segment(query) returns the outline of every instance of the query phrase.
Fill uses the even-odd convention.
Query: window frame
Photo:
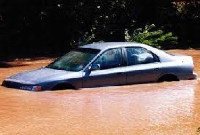
[[[156,54],[149,50],[143,47],[136,46],[134,47],[124,47],[123,51],[125,56],[126,66],[133,66],[136,65],[134,66],[139,65],[150,64],[160,62],[160,59]],[[128,58],[127,49],[129,48],[141,48],[145,50],[147,54],[148,53],[151,54],[153,57],[154,62],[148,63],[144,63],[129,65],[128,62]]]
[[[107,68],[99,69],[101,70],[105,70],[114,68],[118,68],[121,67],[126,66],[126,57],[124,52],[123,47],[118,47],[120,48],[110,48],[103,51],[99,54],[99,57],[98,55],[92,63],[93,65],[103,54],[104,56],[104,52],[105,53],[108,51],[115,49],[119,49],[120,50],[121,60],[121,64],[120,65],[115,67]]]

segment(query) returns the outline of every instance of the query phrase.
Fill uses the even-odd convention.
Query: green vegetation
[[[138,42],[142,43],[158,48],[165,48],[174,47],[178,44],[177,39],[178,41],[178,37],[173,35],[172,32],[167,32],[167,33],[160,29],[156,29],[156,26],[153,24],[149,25],[147,25],[143,28],[138,28],[133,31],[133,33],[129,34],[128,30],[125,31],[125,40],[131,42]]]
[[[193,0],[187,1],[186,0],[180,1],[138,0],[69,0],[6,0],[0,0],[0,59],[5,59],[5,57],[19,57],[51,55],[64,53],[81,44],[103,41],[136,41],[163,48],[177,48],[200,47],[200,40],[199,36],[200,30],[200,1]],[[152,28],[145,24],[155,24],[156,27]]]

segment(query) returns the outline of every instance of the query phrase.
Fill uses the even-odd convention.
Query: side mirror
[[[91,71],[98,70],[100,70],[100,64],[95,64],[91,65],[92,66],[88,69]]]

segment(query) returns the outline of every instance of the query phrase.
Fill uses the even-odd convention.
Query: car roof
[[[113,48],[126,47],[141,47],[145,48],[150,51],[157,55],[160,59],[162,61],[169,61],[173,60],[171,56],[172,55],[170,55],[163,51],[156,48],[152,47],[151,46],[140,43],[134,42],[103,42],[99,43],[94,43],[81,46],[78,47],[84,48],[97,49],[101,51],[102,51]]]
[[[149,46],[139,43],[133,42],[104,42],[100,43],[94,43],[81,46],[79,47],[84,48],[89,48],[101,50],[104,50],[112,48],[125,47],[135,47],[133,46],[138,47],[143,47],[148,48]]]

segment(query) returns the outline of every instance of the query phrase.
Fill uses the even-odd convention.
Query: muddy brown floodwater
[[[196,135],[200,134],[200,80],[187,80],[189,81],[170,82],[121,86],[95,88],[76,90],[51,91],[39,92],[32,92],[5,88],[0,86],[0,135],[82,135]],[[52,59],[40,59],[42,60],[27,61],[16,61],[13,63],[9,63],[15,65],[14,67],[4,68],[0,68],[0,83],[6,77],[19,72],[32,69],[43,66],[52,61]],[[200,77],[200,50],[171,50],[170,52],[190,55],[194,58],[195,70]]]

